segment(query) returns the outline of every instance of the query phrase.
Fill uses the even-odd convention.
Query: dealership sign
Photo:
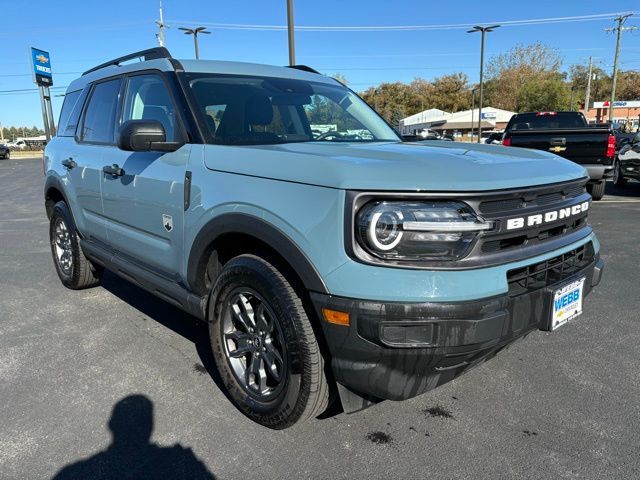
[[[483,119],[492,120],[496,119],[496,112],[482,112],[481,117]]]
[[[612,104],[614,108],[636,108],[640,107],[640,100],[635,101],[616,101]],[[610,100],[603,102],[594,102],[593,108],[609,108],[611,104]]]
[[[49,87],[53,85],[51,62],[50,57],[48,52],[31,47],[31,56],[34,78],[35,83],[41,86]]]

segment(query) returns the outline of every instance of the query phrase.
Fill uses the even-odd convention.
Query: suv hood
[[[395,142],[349,143],[313,142],[252,146],[226,146],[204,145],[204,161],[208,169],[342,189],[413,191],[484,191],[547,184],[577,179],[587,176],[584,168],[548,152],[491,145],[434,141],[405,143]]]

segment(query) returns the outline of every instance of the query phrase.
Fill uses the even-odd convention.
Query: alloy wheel
[[[279,321],[270,305],[255,291],[249,288],[242,287],[230,293],[224,305],[221,325],[225,355],[238,382],[245,391],[258,400],[265,401],[278,395],[286,383],[288,364],[286,346]]]
[[[66,224],[62,218],[58,218],[56,221],[53,240],[55,249],[55,254],[56,260],[62,272],[69,276],[72,273],[73,263],[73,254],[71,236]]]

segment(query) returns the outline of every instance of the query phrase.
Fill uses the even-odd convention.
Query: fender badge
[[[162,214],[162,218],[164,229],[168,232],[172,231],[173,227],[172,215]]]

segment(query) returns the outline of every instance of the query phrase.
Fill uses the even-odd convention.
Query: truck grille
[[[516,296],[540,289],[561,282],[587,266],[594,260],[595,256],[594,248],[592,242],[589,243],[565,253],[542,262],[516,269],[511,270],[507,272],[507,279],[509,288],[508,292],[510,296]]]

